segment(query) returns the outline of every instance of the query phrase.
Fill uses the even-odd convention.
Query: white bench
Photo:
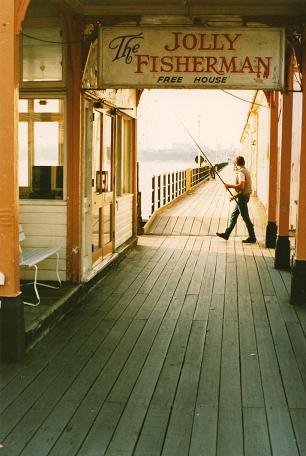
[[[29,282],[34,285],[34,290],[38,301],[34,303],[23,301],[23,303],[32,306],[38,306],[40,303],[40,296],[38,292],[37,285],[39,285],[50,288],[58,289],[61,285],[61,280],[59,274],[59,255],[60,247],[51,247],[33,248],[29,248],[23,252],[20,245],[20,251],[19,266],[24,267],[35,268],[34,282]],[[55,286],[43,283],[37,281],[38,275],[38,263],[54,255],[56,255],[57,259],[56,264],[56,274],[59,284],[58,286]],[[19,225],[19,242],[25,240],[25,234],[21,225]]]

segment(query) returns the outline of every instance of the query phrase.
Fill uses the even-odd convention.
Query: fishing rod
[[[179,121],[182,126],[186,132],[195,144],[202,154],[210,166],[214,171],[223,184],[225,187],[226,185],[226,184],[214,166],[203,151],[199,144],[197,142],[192,135],[183,122],[178,118]],[[235,200],[236,198],[236,196],[232,193],[230,189],[226,187],[226,190],[230,193],[231,197],[231,200]]]

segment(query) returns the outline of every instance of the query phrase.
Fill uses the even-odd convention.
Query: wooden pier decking
[[[264,248],[263,244],[243,245],[239,230],[228,242],[211,235],[156,235],[139,237],[138,246],[90,292],[83,304],[66,318],[19,363],[1,364],[0,389],[0,455],[46,456],[94,456],[306,456],[306,343],[306,308],[289,305],[290,273],[273,269],[273,251]],[[252,209],[256,219],[256,208],[260,207],[255,200]]]

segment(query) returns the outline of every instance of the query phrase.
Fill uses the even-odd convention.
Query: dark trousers
[[[248,205],[249,197],[247,196],[238,196],[236,199],[236,205],[231,214],[230,221],[228,226],[225,231],[225,234],[229,236],[236,225],[239,214],[241,214],[242,217],[246,225],[248,232],[250,238],[255,238],[254,226],[250,219],[248,209]]]

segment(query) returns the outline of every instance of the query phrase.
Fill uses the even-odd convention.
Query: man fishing
[[[256,243],[256,238],[254,230],[254,226],[250,219],[248,209],[248,203],[252,190],[251,178],[250,173],[245,167],[245,161],[243,156],[237,156],[234,163],[236,171],[236,184],[230,184],[224,183],[224,185],[227,190],[233,188],[238,194],[232,198],[235,199],[236,203],[235,207],[231,215],[229,225],[223,233],[217,232],[216,235],[228,241],[228,239],[236,224],[240,213],[246,225],[248,232],[248,238],[241,242],[252,244],[250,243]]]

